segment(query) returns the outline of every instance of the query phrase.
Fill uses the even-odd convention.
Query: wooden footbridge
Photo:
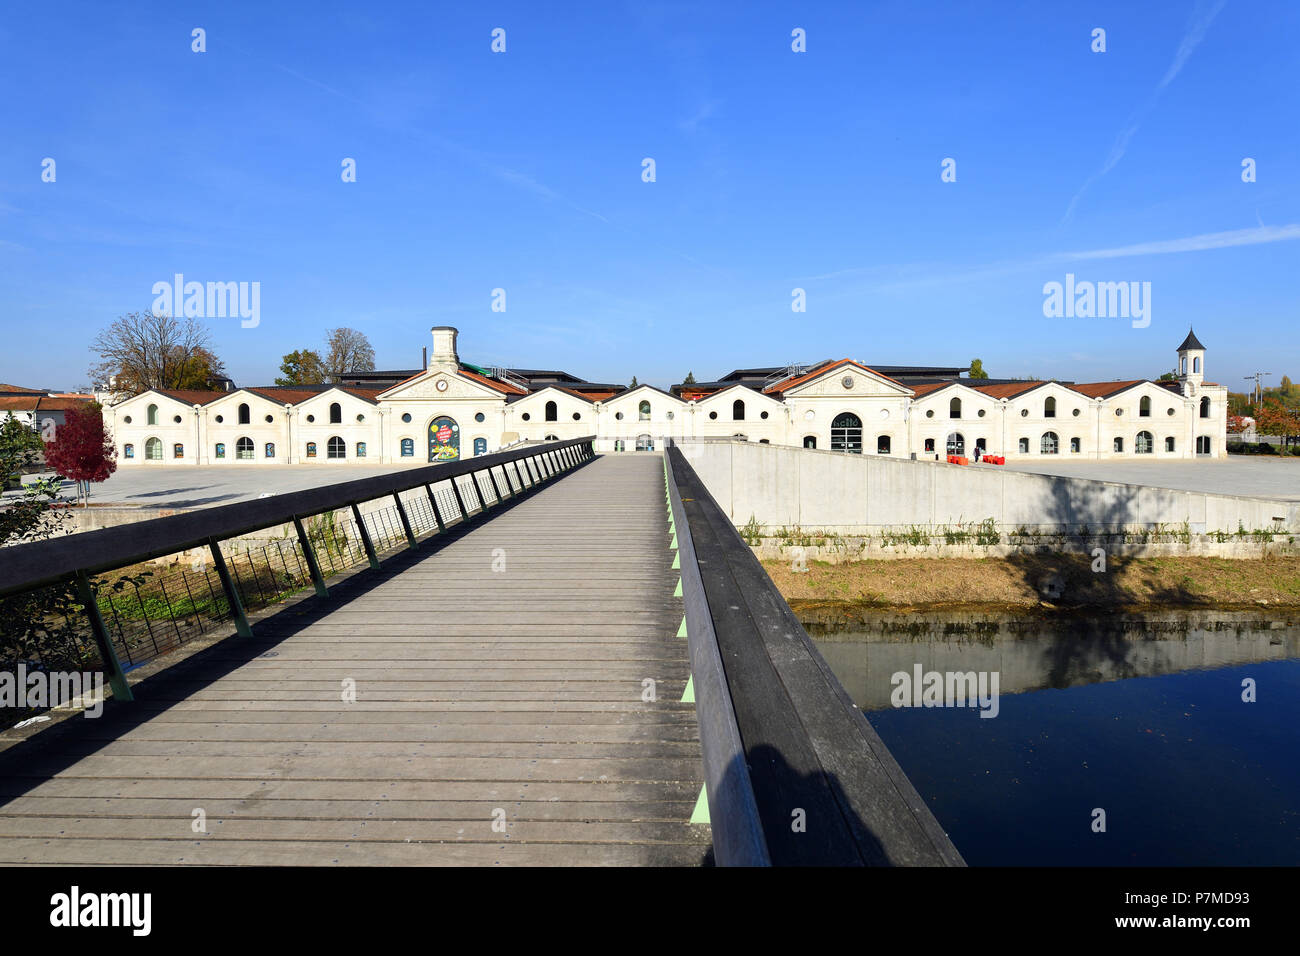
[[[601,457],[583,440],[540,445],[145,522],[0,549],[0,598],[12,602],[50,588],[65,588],[79,600],[78,635],[114,690],[100,718],[78,716],[5,733],[0,754],[0,864],[399,865],[961,865],[960,856],[862,715],[856,711],[752,555],[677,450]],[[204,635],[132,668],[141,653],[124,630],[107,584],[116,570],[206,548],[222,617]],[[308,590],[250,610],[250,583],[239,574],[237,540],[273,527],[286,528]],[[309,518],[341,515],[349,547],[311,532]],[[177,636],[186,616],[170,610]]]

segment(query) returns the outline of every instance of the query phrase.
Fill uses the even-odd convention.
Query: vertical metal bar
[[[300,546],[308,567],[309,572],[318,596],[328,597],[328,589],[320,569],[311,543],[300,518],[295,515],[293,521],[298,537]]]
[[[431,485],[426,484],[425,487],[438,529],[439,533],[445,533],[447,529],[437,505],[436,497],[434,493]]]
[[[486,512],[486,503],[483,497],[480,489],[476,472],[471,472],[468,476],[476,498],[478,502],[480,512]]]
[[[394,492],[393,497],[402,526],[410,548],[417,549],[417,541],[404,506],[401,500],[399,492]]]
[[[76,576],[76,587],[78,599],[83,606],[115,699],[124,702],[132,702],[134,698],[100,613],[96,596],[84,571],[77,571]]]
[[[160,591],[166,604],[171,621],[176,634],[178,647],[183,641],[183,639],[172,608],[169,597],[165,590],[165,586],[161,577],[158,580]]]
[[[461,514],[462,521],[467,521],[469,517],[469,513],[465,506],[461,491],[455,477],[449,479]]]
[[[189,597],[191,609],[198,623],[200,634],[204,633],[203,620],[202,616],[199,612],[191,589],[188,582],[188,572],[182,570],[181,577],[186,589],[187,595]]]
[[[140,594],[138,584],[133,581],[132,584],[137,597],[137,602],[140,608],[145,624],[156,654],[158,653],[158,646],[156,638],[153,633],[147,609]]]
[[[235,621],[237,633],[241,636],[252,637],[252,630],[245,613],[244,608],[221,551],[218,541],[214,538],[209,538],[208,542],[211,554],[229,606],[231,614]]]
[[[350,507],[369,563],[372,569],[379,569],[380,564],[368,530],[363,520],[355,501]]]
[[[210,577],[205,569],[204,574],[205,582],[209,589],[212,600],[212,606],[214,619],[217,619],[219,614],[219,602],[215,590],[212,585]]]

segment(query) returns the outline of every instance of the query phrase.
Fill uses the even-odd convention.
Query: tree
[[[1176,374],[1171,371],[1166,371],[1159,376],[1158,381],[1172,381],[1176,379]]]
[[[294,351],[283,356],[281,367],[282,376],[275,379],[275,384],[282,386],[309,385],[322,384],[326,382],[326,366],[319,353],[314,350],[304,349]]]
[[[7,413],[3,423],[0,423],[0,488],[12,488],[24,469],[35,462],[44,446],[39,434],[30,427],[17,419],[11,413]]]
[[[121,316],[97,335],[91,347],[101,360],[89,369],[92,381],[102,384],[115,383],[116,390],[135,395],[150,389],[215,389],[214,380],[225,375],[224,365],[212,350],[209,330],[191,317],[181,321],[173,317],[149,312],[136,312]]]
[[[693,371],[689,371],[687,377],[683,380],[682,384],[687,385],[696,384],[696,380],[693,374]]]
[[[1266,395],[1255,416],[1256,420],[1257,433],[1264,435],[1275,435],[1282,437],[1283,447],[1287,446],[1300,437],[1300,406],[1289,405],[1274,395]]]
[[[969,373],[970,379],[985,379],[990,378],[984,369],[981,358],[974,358],[971,363]]]
[[[327,352],[324,362],[326,372],[333,377],[352,372],[373,371],[375,355],[373,348],[364,334],[351,328],[334,328],[327,333]]]
[[[116,449],[105,428],[102,415],[102,407],[97,403],[88,403],[86,407],[71,409],[65,413],[65,424],[57,428],[54,440],[45,444],[46,463],[60,476],[77,482],[78,498],[85,506],[90,492],[89,484],[105,481],[116,469]]]
[[[634,375],[631,380],[629,388],[634,388],[638,387],[638,382],[636,376]]]

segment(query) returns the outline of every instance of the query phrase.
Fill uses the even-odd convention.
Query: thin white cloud
[[[1206,0],[1198,0],[1187,29],[1184,34],[1170,66],[1153,91],[1141,106],[1132,113],[1124,127],[1116,138],[1103,165],[1085,180],[1072,198],[1061,221],[1068,222],[1085,193],[1093,184],[1112,170],[1124,156],[1131,140],[1138,131],[1142,122],[1155,106],[1164,90],[1181,71],[1197,47],[1201,43],[1213,21],[1226,4],[1227,0],[1217,0],[1210,6]]]
[[[1061,254],[1063,258],[1071,260],[1085,260],[1191,252],[1269,243],[1300,239],[1300,223],[1281,226],[1263,226],[1111,248]]]

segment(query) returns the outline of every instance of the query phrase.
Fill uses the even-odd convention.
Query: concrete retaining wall
[[[1185,526],[1190,534],[1261,530],[1300,533],[1300,503],[1165,489],[1076,478],[1003,471],[994,466],[966,466],[744,442],[686,442],[678,446],[718,502],[739,527],[752,518],[767,528],[792,527],[843,534],[866,533],[881,529],[967,525],[991,518],[1000,532],[1022,529],[1042,532],[1113,531]]]

